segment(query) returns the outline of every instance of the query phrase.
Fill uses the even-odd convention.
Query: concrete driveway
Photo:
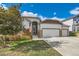
[[[55,37],[51,38],[46,38],[44,39],[50,46],[54,48],[60,53],[64,56],[79,56],[79,38],[75,37]]]

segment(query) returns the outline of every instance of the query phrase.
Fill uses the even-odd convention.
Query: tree
[[[7,9],[9,10],[5,10],[5,9],[1,7],[0,10],[0,34],[6,35],[9,34],[15,34],[19,32],[19,30],[20,32],[22,28],[21,21],[21,17],[20,12],[17,7],[18,6],[12,6]]]
[[[2,7],[0,7],[0,34],[4,35],[3,40],[4,44],[4,48],[6,45],[6,40],[5,35],[11,35],[16,34],[20,31],[22,30],[21,17],[18,5],[14,5],[10,7],[6,10]]]

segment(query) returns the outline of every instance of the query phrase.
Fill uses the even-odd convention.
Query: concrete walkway
[[[56,37],[52,38],[46,38],[44,39],[50,46],[54,48],[60,53],[64,56],[79,56],[79,38],[75,37]]]

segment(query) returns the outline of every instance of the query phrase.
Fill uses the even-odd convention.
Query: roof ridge
[[[58,20],[45,20],[40,23],[45,23],[56,24],[62,24],[62,22]]]

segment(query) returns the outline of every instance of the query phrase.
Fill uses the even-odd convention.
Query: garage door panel
[[[67,35],[68,37],[68,30],[62,30],[62,36],[66,37]]]
[[[59,30],[57,29],[43,29],[43,37],[59,37]]]

